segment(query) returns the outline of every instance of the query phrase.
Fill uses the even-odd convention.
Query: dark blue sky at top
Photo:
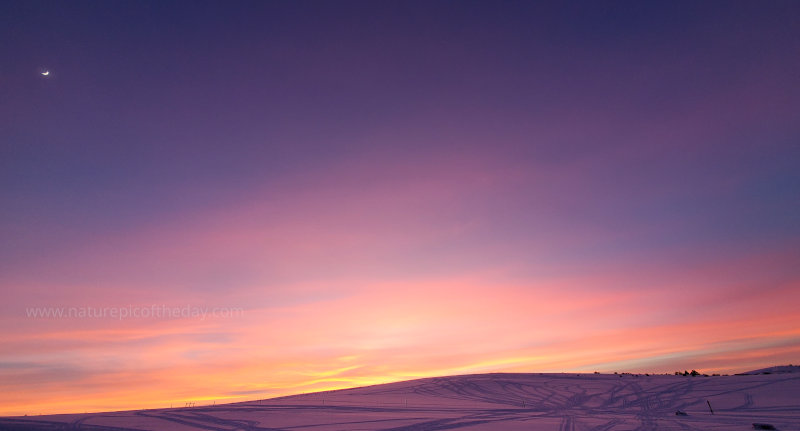
[[[329,164],[368,153],[424,158],[431,152],[485,151],[523,163],[527,160],[555,164],[585,156],[597,160],[591,181],[618,193],[607,196],[612,207],[647,194],[648,187],[691,190],[712,177],[750,175],[747,186],[713,204],[680,197],[661,205],[685,205],[687,211],[709,211],[730,219],[716,228],[796,236],[798,178],[797,173],[800,106],[800,2],[371,2],[71,2],[0,2],[0,164],[2,235],[9,239],[2,257],[40,248],[37,231],[68,240],[90,231],[111,232],[188,211],[226,205],[286,174],[301,177]],[[727,129],[699,145],[664,146],[670,131],[652,131],[653,140],[626,150],[662,117],[670,118],[695,106],[706,106],[709,127]],[[573,121],[578,134],[544,142],[521,139],[467,142],[459,138],[527,131],[559,121]],[[646,208],[629,208],[629,217],[662,217],[671,211],[655,202]],[[403,144],[370,140],[373,131],[389,129],[406,139]],[[749,87],[761,92],[744,101],[728,95]],[[705,140],[702,117],[693,131]],[[613,218],[598,205],[594,216]],[[47,79],[38,74],[41,67],[52,71]],[[752,111],[752,123],[740,123]]]

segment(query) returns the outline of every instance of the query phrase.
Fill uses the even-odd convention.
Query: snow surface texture
[[[238,430],[391,430],[398,431],[451,430],[522,430],[585,431],[642,430],[753,430],[753,423],[770,424],[780,431],[800,430],[800,374],[745,375],[713,377],[547,374],[490,374],[432,378],[352,389],[300,395],[267,400],[202,407],[28,417],[0,418],[0,429],[19,430],[213,430],[217,431]],[[687,415],[676,415],[677,410]]]

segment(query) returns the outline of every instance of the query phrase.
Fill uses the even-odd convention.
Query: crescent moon
[[[50,72],[49,70],[46,70],[40,73],[42,74],[40,75],[47,76],[51,73]]]

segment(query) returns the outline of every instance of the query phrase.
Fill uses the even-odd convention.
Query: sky
[[[65,2],[0,1],[0,415],[116,410],[244,400],[432,376],[488,372],[737,372],[800,361],[800,3],[791,1],[750,2],[296,1],[207,1]]]

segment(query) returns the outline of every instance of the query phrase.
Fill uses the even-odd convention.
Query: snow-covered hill
[[[750,371],[744,374],[752,375],[757,374],[763,374],[786,373],[800,373],[800,366],[793,365],[789,365],[775,366],[761,369],[757,370]]]
[[[419,431],[428,430],[527,430],[578,431],[647,430],[701,430],[706,431],[753,430],[753,423],[768,423],[781,431],[800,430],[800,374],[745,375],[712,377],[548,374],[485,374],[424,379],[359,388],[216,406],[88,414],[6,418],[0,418],[0,430],[46,430],[69,429],[133,431],[138,430],[262,430],[307,430],[312,431],[355,430]]]

